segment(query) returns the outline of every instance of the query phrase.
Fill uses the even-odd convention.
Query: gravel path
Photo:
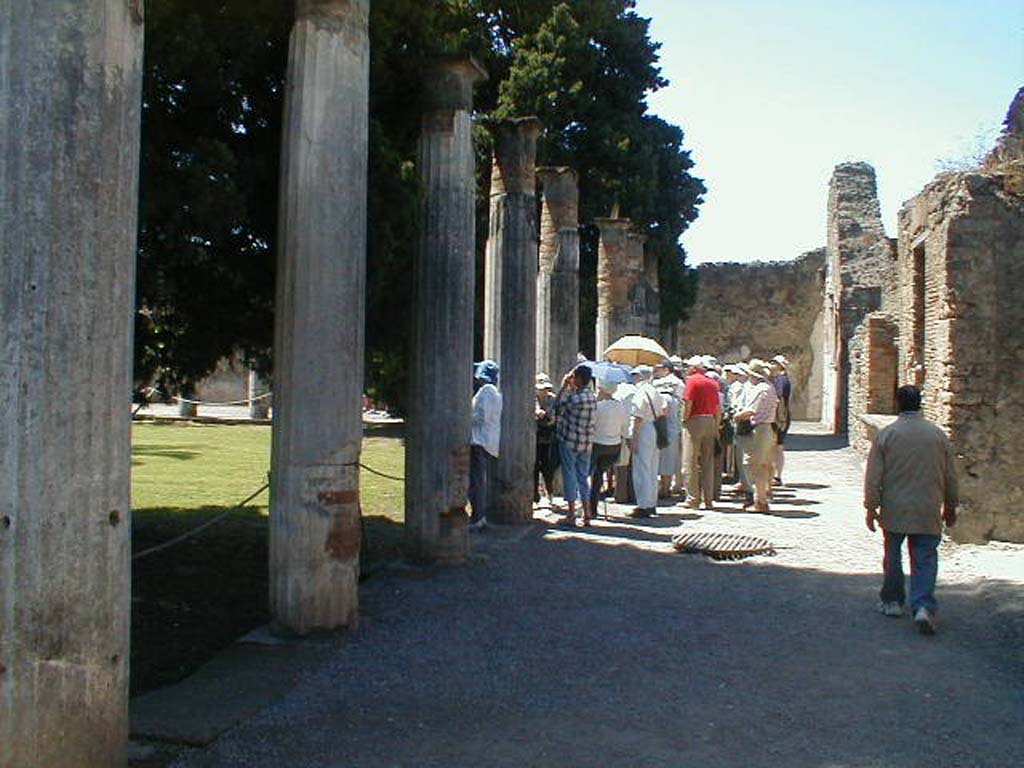
[[[791,439],[786,482],[769,517],[742,513],[734,503],[700,514],[672,506],[644,525],[620,517],[626,509],[610,506],[611,518],[586,531],[561,531],[540,523],[532,529],[493,529],[475,538],[472,564],[449,570],[396,569],[371,580],[363,589],[363,621],[357,633],[328,640],[338,651],[309,669],[290,694],[208,747],[179,756],[179,768],[218,766],[308,768],[326,766],[769,766],[832,768],[1024,765],[1024,546],[945,547],[940,565],[940,634],[932,639],[916,635],[910,620],[885,619],[873,611],[879,582],[880,537],[862,528],[859,458],[811,425],[801,425]],[[681,525],[694,530],[735,531],[769,538],[779,553],[727,564],[672,552],[668,537]]]

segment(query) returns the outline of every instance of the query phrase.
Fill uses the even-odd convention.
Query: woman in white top
[[[649,383],[653,371],[650,366],[642,365],[634,369],[634,376],[639,379],[636,391],[632,397],[631,442],[633,486],[637,507],[629,514],[633,517],[652,517],[656,511],[658,488],[658,449],[654,419],[664,414],[667,404],[664,397]]]
[[[680,399],[683,391],[683,382],[672,373],[654,381],[654,387],[668,400],[668,408],[666,412],[669,442],[665,448],[660,449],[658,470],[659,478],[659,498],[667,498],[671,495],[673,478],[681,473],[682,456],[681,441]]]
[[[620,454],[623,440],[628,439],[629,433],[630,411],[628,403],[612,398],[618,385],[605,381],[599,381],[597,409],[595,417],[595,430],[591,457],[590,508],[585,520],[596,516],[598,504],[601,498],[602,476],[614,466]]]
[[[486,360],[474,365],[474,386],[475,392],[472,402],[472,422],[470,465],[469,499],[472,510],[469,527],[469,531],[478,531],[486,526],[486,514],[489,503],[489,492],[490,479],[499,451],[501,425],[502,397],[498,387],[499,366],[494,361]]]

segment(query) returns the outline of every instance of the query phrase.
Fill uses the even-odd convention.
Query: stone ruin
[[[899,210],[897,238],[887,236],[881,219],[874,168],[865,163],[838,164],[828,187],[827,247],[804,255],[794,262],[702,265],[698,270],[698,298],[687,319],[670,332],[672,346],[695,352],[717,351],[725,361],[781,352],[791,359],[796,418],[819,419],[836,434],[849,434],[852,446],[865,453],[878,429],[895,418],[895,391],[901,383],[915,383],[923,388],[925,414],[949,433],[959,456],[962,503],[960,522],[950,531],[955,540],[980,542],[992,539],[1024,542],[1024,478],[1015,465],[1024,448],[1024,304],[1018,296],[1024,276],[1024,87],[1013,100],[995,148],[976,169],[940,175]],[[760,300],[751,301],[750,286],[760,286]]]

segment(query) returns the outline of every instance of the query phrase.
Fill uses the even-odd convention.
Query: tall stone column
[[[361,409],[363,380],[369,41],[368,28],[369,0],[299,0],[290,44],[283,140],[275,334],[275,415],[273,428],[270,524],[270,609],[276,630],[303,634],[312,630],[355,626],[357,621],[360,538],[360,507],[358,473],[362,434]]]
[[[646,249],[646,235],[633,235],[637,238],[642,238],[640,245],[644,268],[644,278],[645,291],[644,302],[646,335],[661,342],[662,338],[660,298],[660,279],[658,258],[656,253],[652,253]]]
[[[600,358],[604,350],[622,335],[633,333],[631,319],[632,307],[640,277],[631,264],[632,248],[629,240],[631,223],[627,218],[599,218],[594,221],[599,230],[597,277],[597,312],[595,357]]]
[[[84,0],[74,3],[0,3],[0,394],[0,765],[57,768],[106,768],[125,765],[128,730],[128,684],[130,593],[130,408],[143,33],[141,4],[114,0]]]
[[[538,118],[518,118],[495,123],[492,127],[495,143],[495,156],[490,177],[490,214],[484,275],[485,287],[484,298],[483,355],[497,361],[501,369],[502,411],[501,445],[490,488],[490,508],[486,513],[489,520],[501,523],[529,522],[534,516],[534,466],[537,453],[536,385],[537,365],[537,176],[536,172],[537,138],[542,129]]]
[[[557,380],[574,365],[579,348],[579,272],[580,244],[578,210],[578,175],[570,167],[537,168],[542,194],[538,277],[537,284],[537,368]]]
[[[536,141],[541,129],[537,118],[525,117],[495,123],[492,127],[495,146],[491,180],[489,232],[485,268],[485,355],[500,365],[503,402],[499,456],[492,478],[491,507],[487,512],[488,520],[500,523],[520,523],[532,520],[536,439],[535,435],[536,313],[538,248],[535,163]]]
[[[474,85],[486,79],[486,72],[471,59],[449,59],[432,68],[425,77],[425,104],[419,143],[419,168],[423,194],[420,242],[414,277],[413,332],[410,403],[406,432],[406,460],[405,531],[407,552],[414,558],[429,562],[457,563],[467,555],[466,511],[470,452],[475,273],[475,209],[476,187],[471,115]]]

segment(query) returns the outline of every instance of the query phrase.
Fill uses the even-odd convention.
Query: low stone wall
[[[706,264],[698,267],[697,299],[689,314],[690,319],[679,324],[674,335],[681,354],[703,353],[714,354],[727,363],[755,356],[765,358],[781,353],[791,361],[789,373],[793,386],[791,408],[794,419],[815,420],[820,419],[821,403],[820,365],[821,345],[811,340],[819,337],[825,250],[817,249],[788,262],[722,263]]]

